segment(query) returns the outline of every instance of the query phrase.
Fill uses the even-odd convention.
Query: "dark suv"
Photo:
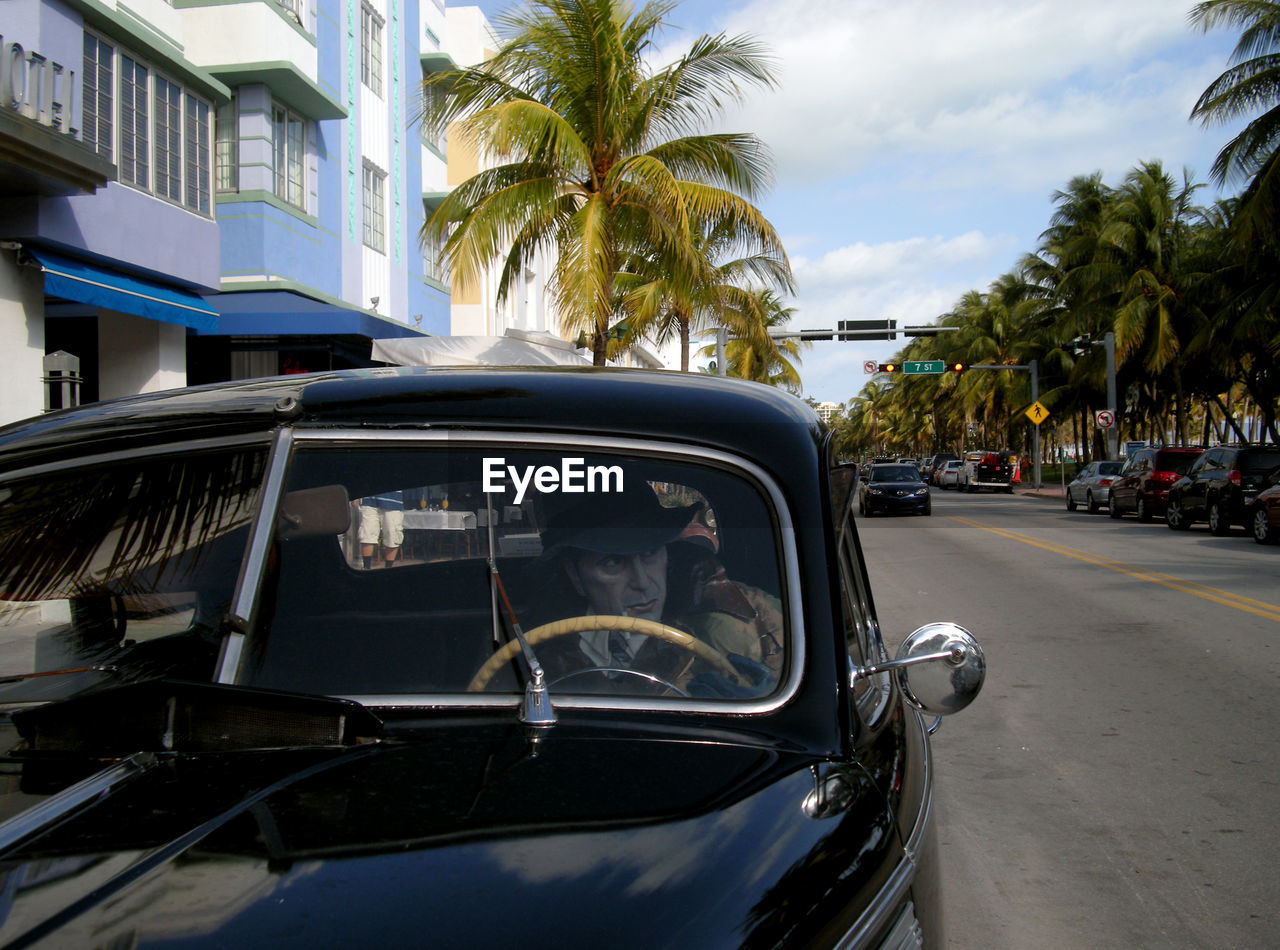
[[[1205,519],[1212,533],[1219,536],[1228,534],[1233,523],[1247,526],[1255,496],[1266,487],[1267,474],[1280,465],[1280,447],[1272,446],[1260,447],[1220,446],[1206,450],[1186,474],[1170,488],[1165,515],[1168,526],[1176,530],[1185,530],[1196,520]]]
[[[1197,448],[1172,448],[1144,447],[1132,454],[1110,487],[1108,510],[1110,517],[1118,519],[1127,512],[1135,512],[1140,521],[1148,522],[1164,510],[1169,488],[1188,471],[1203,452]]]

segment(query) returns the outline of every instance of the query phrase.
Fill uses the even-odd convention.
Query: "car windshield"
[[[914,482],[919,481],[919,474],[913,465],[875,465],[872,471],[870,480],[874,482]]]
[[[1171,472],[1177,474],[1186,474],[1198,458],[1200,453],[1184,452],[1160,452],[1157,456],[1155,467],[1157,470]]]
[[[1119,473],[1123,467],[1123,463],[1118,461],[1104,461],[1099,463],[1098,468],[1098,474],[1103,476],[1110,475],[1114,475]]]
[[[1241,470],[1253,474],[1268,472],[1280,464],[1280,450],[1268,450],[1256,449],[1242,452],[1240,457],[1239,464]]]
[[[767,494],[752,478],[727,466],[638,453],[522,448],[519,443],[469,446],[427,441],[399,446],[335,445],[319,440],[301,446],[290,463],[289,491],[330,491],[337,485],[350,510],[347,531],[281,540],[261,599],[265,606],[234,679],[241,685],[352,697],[366,703],[413,704],[411,697],[431,694],[462,702],[486,693],[509,694],[523,689],[527,668],[512,622],[517,622],[542,669],[553,701],[571,694],[718,700],[758,699],[775,691],[786,665],[790,634],[781,569],[781,530]]]
[[[62,698],[99,683],[165,676],[210,680],[219,646],[221,618],[226,614],[248,536],[248,525],[259,504],[265,449],[193,452],[176,458],[153,457],[7,480],[0,487],[0,704],[26,703]]]

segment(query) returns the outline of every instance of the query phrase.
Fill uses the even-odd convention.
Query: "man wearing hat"
[[[571,588],[582,601],[581,613],[641,618],[685,629],[733,657],[753,661],[750,678],[763,679],[772,671],[758,664],[762,658],[759,638],[745,622],[737,622],[708,601],[701,605],[703,619],[717,611],[717,637],[709,641],[686,611],[706,593],[707,563],[716,561],[705,537],[682,542],[701,506],[664,507],[647,481],[631,478],[622,492],[591,494],[553,515],[543,536],[544,553],[554,558]],[[649,674],[684,689],[696,675],[705,682],[708,672],[694,654],[658,638],[628,631],[593,630],[550,641],[538,650],[551,681],[580,670],[632,670]],[[753,621],[758,620],[757,610],[739,593],[733,604]],[[597,674],[621,681],[617,687],[632,692],[638,680],[625,674]],[[723,604],[724,589],[710,600]],[[776,634],[781,635],[781,614],[778,610]]]

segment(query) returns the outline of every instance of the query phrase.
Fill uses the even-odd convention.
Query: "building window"
[[[154,88],[156,193],[175,202],[182,202],[182,89],[177,85],[157,75],[154,80]]]
[[[113,160],[113,91],[114,87],[113,68],[113,48],[93,35],[84,33],[84,51],[82,103],[82,140],[89,148],[109,160]]]
[[[210,174],[211,170],[210,123],[210,105],[188,93],[185,100],[186,113],[185,163],[186,183],[185,204],[206,215],[210,212]]]
[[[385,251],[385,174],[372,165],[365,164],[363,171],[363,243],[379,253]]]
[[[443,284],[447,284],[443,262],[443,249],[445,241],[444,237],[431,234],[424,237],[423,249],[424,255],[424,273],[426,277],[433,279]]]
[[[230,102],[219,106],[216,113],[215,127],[216,145],[216,160],[215,187],[218,192],[234,192],[238,190],[238,115],[236,98],[234,96]]]
[[[369,5],[362,5],[361,49],[362,53],[362,81],[377,95],[382,96],[382,40],[383,20]]]
[[[285,12],[292,19],[300,25],[302,25],[303,17],[305,13],[304,0],[275,0],[278,4]]]
[[[305,194],[304,157],[306,140],[304,119],[279,104],[273,104],[272,123],[274,170],[274,190],[277,197],[289,204],[301,209],[305,209]]]
[[[149,65],[87,32],[84,37],[84,65],[82,71],[82,139],[96,152],[117,162],[119,182],[157,195],[208,216],[212,213],[210,198],[212,168],[210,104],[178,83],[157,75]]]
[[[119,176],[121,181],[145,189],[149,188],[149,117],[147,93],[148,69],[125,54],[120,59],[120,137]]]
[[[421,135],[423,143],[429,145],[442,155],[445,154],[447,133],[444,128],[433,129],[424,115],[421,125]],[[444,90],[438,87],[433,86],[425,88],[425,110],[428,114],[433,111],[433,107],[444,98]],[[424,78],[430,74],[424,74]]]

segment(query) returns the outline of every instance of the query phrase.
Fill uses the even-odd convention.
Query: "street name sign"
[[[1025,415],[1038,427],[1050,414],[1046,407],[1037,401],[1030,407],[1026,410]]]
[[[942,361],[904,361],[902,365],[903,375],[942,374],[945,370],[945,363]]]

